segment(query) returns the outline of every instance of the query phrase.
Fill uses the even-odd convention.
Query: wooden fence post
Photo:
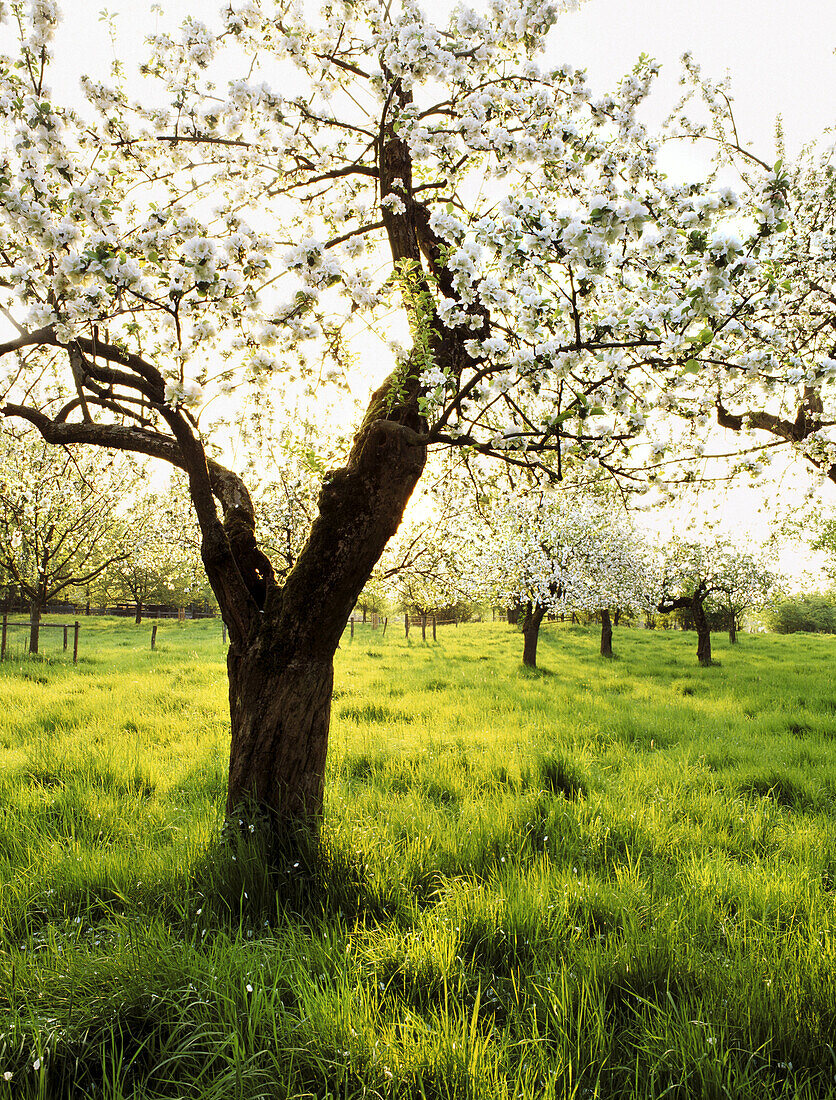
[[[2,618],[2,639],[0,642],[0,661],[4,661],[6,656],[7,638],[7,619],[8,617],[6,612],[4,612]]]
[[[77,664],[78,656],[79,632],[80,628],[79,623],[76,619],[74,623],[73,659],[74,665]],[[66,636],[66,630],[65,632],[65,638]]]
[[[227,639],[227,628],[226,623],[222,621],[222,643],[226,645]]]
[[[383,632],[381,636],[385,637],[386,630],[388,623],[388,616],[384,618]]]
[[[68,625],[65,624],[63,627],[63,649],[65,653],[68,648]]]
[[[355,630],[354,619],[352,617],[350,620],[350,637],[353,641]]]
[[[433,641],[437,641],[437,634],[436,629],[437,623],[436,616],[437,615],[433,614],[432,619],[432,631]]]
[[[407,612],[404,617],[405,627],[405,636],[408,640],[409,632],[409,613]]]
[[[156,638],[158,624],[154,623],[152,627],[151,638],[151,650],[155,650]]]

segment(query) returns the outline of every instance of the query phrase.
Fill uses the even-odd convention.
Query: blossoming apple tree
[[[730,641],[734,642],[741,614],[749,608],[763,604],[777,583],[777,577],[753,555],[722,538],[701,540],[674,538],[664,549],[661,567],[661,598],[657,608],[662,612],[685,611],[690,614],[698,635],[697,655],[699,664],[707,666],[712,663],[710,621],[707,613],[714,608],[728,613]]]
[[[749,610],[764,606],[777,590],[780,582],[779,576],[765,564],[761,557],[735,545],[730,540],[723,540],[714,549],[718,562],[719,583],[715,596],[716,605],[727,615],[729,642],[735,645],[743,616]]]
[[[179,606],[212,596],[206,589],[205,577],[200,560],[199,541],[188,494],[180,479],[174,478],[166,489],[146,492],[122,513],[121,559],[108,568],[102,579],[102,586],[108,600],[127,600],[135,604],[135,622],[141,623],[145,605],[152,602],[174,603]]]
[[[613,624],[624,611],[643,611],[655,606],[658,601],[656,594],[657,581],[653,558],[650,549],[627,515],[619,507],[617,501],[611,500],[596,504],[593,536],[595,551],[591,561],[591,574],[587,610],[597,610],[601,619],[601,656],[613,657],[612,641]]]
[[[696,207],[706,234],[721,233],[728,200],[681,190],[655,170],[655,145],[635,116],[656,69],[643,60],[612,95],[596,96],[573,68],[542,69],[537,55],[563,4],[544,0],[495,0],[485,12],[459,7],[444,27],[433,24],[412,1],[327,3],[314,24],[299,4],[231,0],[212,27],[195,18],[152,39],[141,97],[134,97],[116,72],[110,85],[85,75],[86,107],[71,110],[49,93],[50,43],[58,15],[53,0],[14,1],[0,9],[18,35],[16,51],[0,59],[0,295],[9,333],[0,345],[3,414],[32,424],[51,444],[84,443],[147,455],[185,471],[202,535],[202,560],[229,631],[231,742],[228,806],[248,802],[274,822],[276,835],[317,821],[321,810],[335,649],[347,618],[424,470],[428,447],[452,446],[560,475],[569,464],[611,477],[639,478],[631,450],[657,403],[660,377],[683,370],[682,326],[689,342],[726,287],[738,249],[718,238],[692,262],[686,230]],[[315,399],[350,375],[372,391],[345,465],[323,477],[316,520],[291,569],[281,577],[257,540],[255,507],[244,480],[220,460],[225,433],[214,421],[256,415],[296,385]],[[679,301],[664,289],[686,263],[694,308],[676,329]],[[402,346],[386,367],[387,349],[356,342],[357,334],[385,327]],[[753,229],[744,247],[756,255],[771,231],[769,218]],[[764,200],[776,207],[783,192],[769,182]]]
[[[491,519],[491,534],[479,559],[477,569],[481,594],[507,606],[520,606],[523,614],[524,664],[534,667],[540,626],[546,614],[576,610],[600,611],[602,616],[601,655],[612,656],[612,630],[610,609],[643,606],[647,594],[646,567],[641,540],[625,517],[617,515],[611,505],[577,493],[534,490],[508,496],[498,504]]]
[[[124,461],[119,463],[111,453],[86,451],[77,447],[51,448],[34,432],[11,432],[6,424],[0,435],[0,573],[5,583],[29,601],[30,619],[29,653],[38,654],[41,615],[49,602],[68,590],[86,586],[125,558],[124,541],[125,521],[115,511],[127,484],[138,484]]]

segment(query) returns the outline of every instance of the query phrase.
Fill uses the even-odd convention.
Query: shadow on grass
[[[189,889],[200,900],[204,913],[204,924],[211,913],[220,926],[260,926],[281,916],[313,924],[336,917],[352,921],[361,914],[372,921],[392,916],[373,888],[372,877],[361,853],[353,851],[327,836],[301,832],[276,840],[267,830],[241,831],[230,829],[207,849],[193,868]]]

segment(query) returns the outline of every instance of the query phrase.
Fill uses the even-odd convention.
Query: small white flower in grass
[[[37,1072],[41,1067],[41,1058],[36,1058],[33,1063],[33,1070]]]
[[[253,988],[252,984],[248,983],[247,983],[246,987],[246,991],[247,993],[251,993],[253,992]]]
[[[11,1071],[5,1071],[3,1074],[3,1079],[7,1082],[12,1079],[13,1075]]]

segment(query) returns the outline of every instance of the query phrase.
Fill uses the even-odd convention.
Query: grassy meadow
[[[160,623],[155,653],[150,650],[151,624],[84,619],[77,667],[54,640],[44,657],[0,665],[0,1100],[24,1098],[409,1098],[836,1097],[836,689],[833,638],[747,636],[735,647],[715,636],[716,667],[697,667],[694,635],[617,629],[615,661],[602,661],[594,628],[544,625],[535,672],[521,667],[522,636],[498,622],[439,628],[438,644],[362,626],[338,651],[325,827],[320,847],[268,875],[255,842],[220,841],[228,748],[224,651],[218,622]]]

